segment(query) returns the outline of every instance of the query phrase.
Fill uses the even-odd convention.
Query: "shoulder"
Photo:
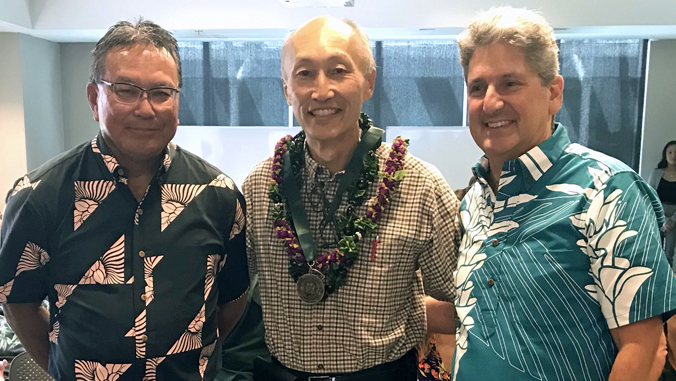
[[[629,166],[615,158],[575,143],[570,145],[565,149],[564,158],[566,157],[570,160],[571,164],[584,165],[599,167],[606,169],[606,168],[613,174],[625,172],[629,171],[634,172]]]
[[[269,157],[255,165],[245,179],[242,186],[245,193],[250,191],[254,191],[259,188],[263,186],[267,193],[267,187],[270,183],[270,179],[272,162],[272,157]]]
[[[91,142],[86,142],[72,149],[60,154],[49,160],[32,171],[18,179],[14,182],[13,186],[8,195],[8,199],[22,190],[28,188],[36,190],[40,184],[40,190],[49,189],[45,194],[52,194],[59,189],[64,181],[71,181],[70,177],[76,166],[81,162],[87,151],[91,152]]]
[[[193,153],[178,146],[176,146],[176,153],[172,163],[172,168],[175,164],[181,170],[189,170],[193,175],[202,176],[213,179],[220,176],[224,176],[230,179],[223,171],[212,164]]]
[[[431,188],[437,193],[444,191],[451,191],[450,187],[437,167],[408,153],[404,159],[404,168],[407,170],[406,177],[413,179],[422,186]]]

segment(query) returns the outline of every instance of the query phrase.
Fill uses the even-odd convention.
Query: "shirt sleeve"
[[[243,295],[247,289],[249,284],[249,279],[247,266],[245,236],[246,226],[245,213],[246,215],[246,208],[244,199],[241,193],[235,189],[236,196],[232,228],[229,234],[229,239],[226,243],[225,248],[226,254],[225,263],[218,276],[219,288],[219,298],[218,303],[223,304],[234,300]]]
[[[16,183],[14,190],[9,192],[0,230],[0,286],[0,303],[38,303],[45,299],[48,293],[47,284],[47,271],[49,259],[48,238],[49,234],[45,225],[45,218],[35,201],[39,183],[31,184],[26,176]]]
[[[674,283],[675,279],[662,248],[658,225],[664,222],[661,205],[654,190],[635,173],[627,171],[611,175],[592,190],[589,199],[590,204],[587,212],[577,216],[585,229],[587,238],[586,243],[577,242],[584,245],[590,260],[590,273],[593,279],[597,298],[610,329],[663,314],[671,314],[676,307],[676,291]]]
[[[432,233],[429,245],[420,256],[419,262],[423,278],[425,293],[438,300],[450,302],[455,301],[455,291],[453,274],[457,266],[457,253],[460,239],[458,214],[459,206],[459,201],[450,187],[438,172],[434,172],[432,201],[430,206]]]

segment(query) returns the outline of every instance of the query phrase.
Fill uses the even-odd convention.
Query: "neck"
[[[667,167],[664,168],[665,171],[676,171],[676,164],[668,164]]]
[[[495,194],[497,191],[504,161],[493,160],[489,160],[489,184]]]
[[[333,174],[343,171],[345,169],[351,158],[354,150],[358,144],[361,131],[358,127],[352,132],[345,136],[336,138],[329,140],[317,140],[307,136],[306,141],[312,158],[319,164],[324,166]]]

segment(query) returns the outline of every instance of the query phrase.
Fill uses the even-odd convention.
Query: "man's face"
[[[319,26],[308,24],[295,34],[283,63],[287,77],[283,84],[288,105],[293,106],[294,114],[309,139],[320,141],[339,139],[358,130],[358,121],[361,110],[362,103],[369,99],[373,92],[375,77],[375,69],[370,73],[363,73],[363,49],[351,36],[351,28],[343,24],[331,26],[327,25]]]
[[[151,104],[145,93],[135,104],[128,104],[117,101],[110,86],[103,84],[90,84],[87,87],[88,100],[94,113],[94,119],[100,123],[101,131],[106,143],[119,161],[145,161],[155,159],[163,150],[175,134],[178,123],[178,94],[174,101],[163,105]],[[161,87],[178,87],[178,73],[176,63],[165,50],[146,45],[134,45],[129,47],[115,48],[107,53],[105,61],[106,68],[103,79],[111,83],[122,82],[136,85],[146,89]]]
[[[498,43],[489,46],[477,48],[470,61],[467,75],[468,91],[468,111],[470,132],[477,145],[484,151],[490,162],[498,163],[517,158],[551,136],[551,119],[561,107],[562,101],[563,79],[558,75],[550,85],[542,86],[539,77],[527,64],[523,52],[518,48],[506,43]]]

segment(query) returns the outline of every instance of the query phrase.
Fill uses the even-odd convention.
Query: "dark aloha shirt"
[[[244,233],[244,199],[231,180],[210,164],[170,143],[166,149],[164,159],[140,204],[127,186],[127,170],[117,164],[100,135],[93,140],[55,158],[17,181],[8,197],[0,238],[0,303],[35,303],[49,297],[51,321],[49,363],[50,373],[58,380],[212,380],[217,372],[220,345],[217,339],[217,306],[240,297],[248,287]]]

